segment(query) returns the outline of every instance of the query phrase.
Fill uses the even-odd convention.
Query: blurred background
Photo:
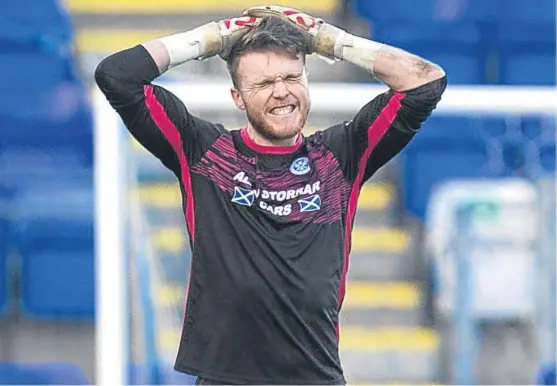
[[[342,315],[341,355],[348,381],[353,384],[516,384],[555,383],[555,130],[555,108],[547,108],[547,90],[555,88],[556,12],[555,0],[273,0],[321,17],[352,33],[400,47],[443,65],[448,75],[453,104],[430,119],[410,146],[368,182],[361,193],[354,231],[347,296]],[[121,339],[125,339],[126,384],[164,384],[193,382],[195,378],[175,373],[172,367],[178,344],[189,266],[190,254],[178,186],[170,173],[127,135],[118,118],[99,99],[92,73],[101,59],[113,52],[155,38],[233,15],[260,1],[242,0],[20,0],[4,4],[0,13],[0,79],[4,91],[0,94],[0,384],[78,384],[99,382],[97,337],[105,332],[96,327],[95,228],[95,207],[94,172],[102,157],[106,165],[123,163],[125,208],[119,213],[123,226],[126,298],[120,304],[128,319],[122,326]],[[161,81],[173,88],[195,84],[198,91],[206,82],[230,84],[224,63],[218,58],[185,64],[168,72]],[[328,82],[333,90],[373,83],[371,76],[346,63],[330,65],[312,56],[307,62],[312,83]],[[226,107],[206,102],[191,110],[232,129],[244,124],[244,116]],[[93,152],[101,120],[123,136],[125,145],[116,153]],[[353,112],[314,110],[307,133],[352,117],[358,105]],[[490,92],[491,97],[480,110],[477,102]],[[109,282],[101,291],[112,292]],[[509,103],[510,96],[524,104]]]

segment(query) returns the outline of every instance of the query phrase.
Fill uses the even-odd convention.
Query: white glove
[[[257,6],[249,8],[243,11],[243,15],[259,18],[274,16],[290,22],[302,32],[307,39],[308,49],[308,54],[315,53],[326,58],[331,59],[342,60],[342,40],[345,34],[344,31],[324,21],[323,19],[314,17],[295,9],[272,5],[270,6]]]
[[[158,39],[165,45],[170,57],[170,67],[192,60],[203,60],[219,54],[225,61],[234,44],[239,41],[244,34],[248,32],[250,28],[260,23],[261,19],[253,16],[242,16],[208,23],[188,31],[165,37]]]

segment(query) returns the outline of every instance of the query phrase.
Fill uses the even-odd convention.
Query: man
[[[105,58],[96,71],[96,81],[135,138],[176,174],[182,190],[186,222],[193,254],[183,329],[175,370],[196,375],[200,384],[345,384],[338,351],[338,316],[344,296],[351,232],[360,187],[407,144],[437,104],[446,86],[444,71],[436,65],[401,50],[351,35],[329,24],[298,11],[274,6],[247,9],[244,17],[204,25],[190,31],[146,43]],[[301,134],[311,106],[304,55],[313,53],[335,60],[345,60],[363,68],[388,85],[391,90],[374,98],[356,114],[352,121],[340,123],[306,138]],[[226,59],[233,84],[231,95],[237,107],[246,111],[248,124],[240,130],[227,131],[223,126],[193,116],[171,92],[150,83],[167,69],[190,60],[218,55]]]

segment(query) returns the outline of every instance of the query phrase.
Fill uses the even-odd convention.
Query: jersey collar
[[[258,153],[269,154],[290,154],[295,152],[299,149],[302,144],[303,135],[300,133],[297,138],[295,144],[288,146],[277,146],[261,145],[254,142],[250,137],[247,132],[247,127],[241,128],[241,137],[244,143],[251,149]]]

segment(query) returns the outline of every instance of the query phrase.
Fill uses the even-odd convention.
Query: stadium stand
[[[421,134],[409,145],[401,159],[404,175],[403,185],[404,207],[412,214],[423,220],[430,193],[435,186],[446,180],[456,178],[506,177],[528,175],[535,178],[552,175],[555,171],[555,117],[521,116],[510,118],[491,116],[451,116],[449,117],[433,117],[425,123]]]
[[[356,13],[371,23],[371,36],[378,40],[405,48],[429,58],[443,65],[451,75],[450,84],[520,84],[555,85],[555,2],[550,0],[538,0],[525,7],[524,2],[516,0],[483,2],[475,0],[463,1],[445,1],[429,0],[417,2],[402,0],[385,3],[373,0],[355,0],[352,5]]]
[[[74,30],[70,17],[59,0],[24,0],[3,7],[0,25],[0,78],[6,91],[0,97],[0,314],[0,383],[89,384],[84,372],[93,377],[90,347],[95,341],[90,341],[80,349],[75,347],[79,344],[62,334],[56,343],[50,340],[49,333],[56,324],[64,322],[66,332],[92,330],[94,313],[93,198],[92,178],[93,174],[92,116],[86,87],[76,70],[77,63],[73,55]],[[38,363],[23,364],[27,361]]]
[[[201,19],[246,8],[261,1],[129,0],[67,0],[76,28],[57,0],[21,0],[4,7],[0,22],[0,80],[7,92],[0,96],[0,383],[83,384],[94,378],[93,338],[64,358],[63,345],[73,345],[60,334],[58,345],[49,345],[40,337],[52,331],[41,327],[53,322],[70,332],[75,323],[91,326],[94,317],[93,176],[92,119],[86,91],[90,72],[80,79],[72,52],[75,40],[83,69],[90,69],[107,53],[196,24]],[[357,383],[387,382],[420,383],[438,382],[442,357],[439,333],[424,323],[426,289],[420,245],[412,229],[404,224],[408,216],[423,221],[432,190],[443,181],[461,177],[555,176],[555,117],[522,115],[518,117],[454,115],[433,117],[399,160],[387,166],[363,189],[354,231],[349,284],[343,313],[342,354],[349,378]],[[405,48],[442,64],[447,70],[451,84],[494,84],[555,85],[555,0],[507,0],[440,1],[436,0],[352,0],[352,9],[359,19],[372,25],[366,29],[373,38]],[[133,154],[138,166],[139,195],[146,213],[164,284],[153,297],[156,315],[171,310],[178,325],[168,325],[157,332],[157,343],[166,357],[173,358],[178,340],[190,259],[179,192],[173,176],[133,141]],[[44,351],[56,350],[62,363],[50,364],[48,355],[32,356],[34,347],[10,341],[6,348],[21,346],[15,354],[2,349],[11,332],[3,322],[34,322],[36,344],[45,346]],[[301,1],[272,1],[333,18],[340,7],[337,0],[305,0]],[[130,371],[131,383],[144,385],[152,380],[150,364],[134,363]],[[166,360],[162,365],[165,383],[191,383],[194,378],[176,373]],[[223,76],[222,68],[207,66],[205,76]],[[3,363],[6,359],[22,363],[28,355],[44,364]],[[317,78],[331,80],[329,69],[314,72]],[[355,33],[355,18],[343,26]],[[12,260],[18,268],[15,277],[9,276]],[[359,77],[357,81],[370,81],[369,77]]]

